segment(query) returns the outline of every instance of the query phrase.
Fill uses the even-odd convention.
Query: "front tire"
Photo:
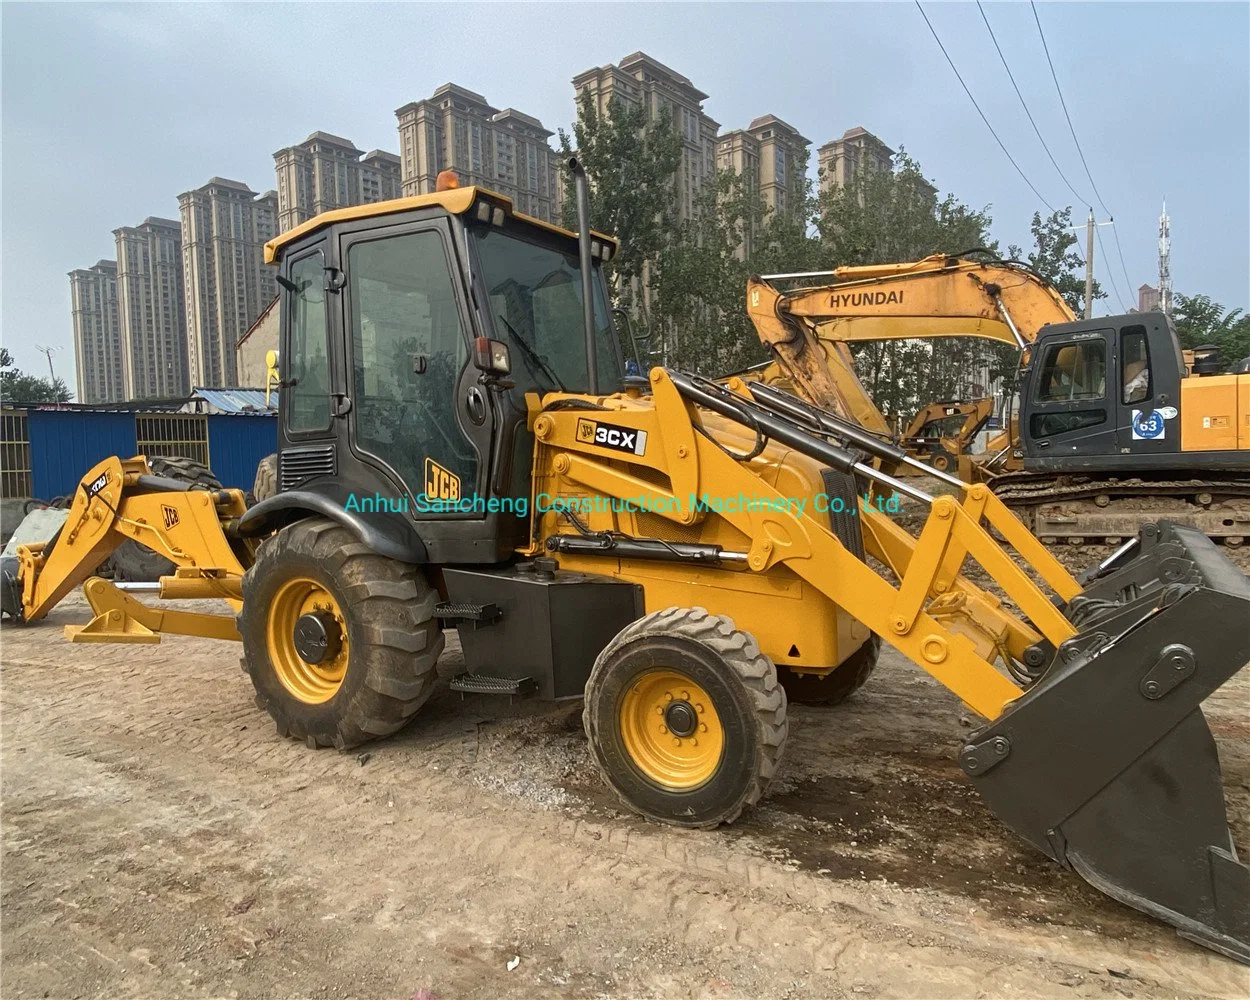
[[[334,746],[341,750],[396,732],[407,723],[432,693],[444,639],[434,612],[439,598],[419,568],[377,555],[340,524],[324,518],[311,518],[288,525],[264,543],[243,581],[243,611],[237,620],[244,647],[244,666],[256,689],[257,703],[273,717],[279,734],[302,740],[311,747]]]
[[[700,829],[734,821],[743,810],[759,801],[775,773],[788,733],[785,693],[778,683],[775,667],[750,635],[736,628],[730,618],[710,614],[703,608],[673,608],[647,615],[623,629],[599,655],[587,683],[583,720],[592,751],[603,775],[626,807],[652,820]]]

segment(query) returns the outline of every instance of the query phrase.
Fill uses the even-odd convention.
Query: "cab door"
[[[449,222],[443,219],[342,234],[339,253],[345,277],[344,320],[353,415],[352,447],[359,459],[385,472],[405,493],[410,514],[416,519],[481,518],[483,512],[467,507],[473,497],[485,495],[493,420],[490,409],[481,403],[476,370],[469,364],[470,320]]]
[[[1119,453],[1149,464],[1151,455],[1173,455],[1180,451],[1180,382],[1170,330],[1146,314],[1142,322],[1126,323],[1118,331],[1118,371],[1114,382],[1117,392],[1117,440]]]
[[[1115,330],[1095,329],[1044,339],[1038,347],[1030,376],[1030,387],[1022,413],[1021,431],[1026,453],[1026,468],[1079,468],[1086,464],[1089,457],[1113,454],[1116,449],[1115,401],[1109,395],[1108,374],[1115,366]]]

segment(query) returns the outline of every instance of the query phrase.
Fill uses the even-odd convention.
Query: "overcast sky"
[[[74,384],[67,271],[115,256],[112,230],[152,215],[178,218],[177,195],[218,175],[243,181],[259,192],[275,187],[273,152],[319,129],[347,137],[362,149],[398,149],[394,109],[451,81],[541,119],[553,132],[574,118],[572,75],[640,49],[691,79],[709,97],[704,108],[725,130],[745,126],[755,116],[773,112],[818,145],[858,124],[913,155],[941,190],[992,212],[997,239],[1027,245],[1029,219],[1042,205],[1002,154],[953,75],[915,4],[466,5],[444,2],[435,5],[169,4],[157,5],[3,4],[2,337],[23,369],[47,371],[35,345],[59,346],[56,371]],[[1098,263],[1098,278],[1134,305],[1137,285],[1155,282],[1157,222],[1164,196],[1172,222],[1172,272],[1176,291],[1208,294],[1229,306],[1250,307],[1250,7],[1243,3],[1043,3],[1038,11],[1094,184],[1115,216],[1127,270],[1124,274],[1109,229],[1102,230],[1110,259]],[[992,125],[1040,193],[1055,207],[1075,203],[1028,125],[974,3],[925,4],[934,26]],[[1029,4],[985,4],[986,13],[1046,141],[1083,200],[1091,189],[1064,121]],[[1100,309],[1121,311],[1114,292]]]

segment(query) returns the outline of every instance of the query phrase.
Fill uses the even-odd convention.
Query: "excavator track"
[[[1164,519],[1197,528],[1217,542],[1238,547],[1250,536],[1250,474],[1232,472],[1218,479],[1175,479],[1133,475],[1123,477],[1048,473],[1013,472],[995,478],[991,485],[996,495],[1046,544],[1116,544],[1136,535],[1142,523]]]

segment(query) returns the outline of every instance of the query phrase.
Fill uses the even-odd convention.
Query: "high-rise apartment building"
[[[818,167],[820,175],[820,190],[824,192],[844,185],[862,171],[872,172],[892,170],[895,151],[887,146],[883,141],[862,127],[858,126],[846,131],[841,138],[830,141],[818,148]],[[922,181],[918,184],[920,196],[930,198],[936,197],[937,189],[926,181]]]
[[[767,115],[753,120],[747,128],[721,134],[717,143],[717,170],[730,170],[742,176],[750,188],[759,193],[768,209],[775,213],[786,215],[800,210],[808,166],[810,141],[787,123],[773,115]],[[740,252],[747,255],[751,252],[754,233],[745,232]]]
[[[186,396],[189,392],[186,321],[180,222],[150,216],[138,227],[123,227],[114,231],[117,256],[117,299],[120,325],[124,399]]]
[[[451,83],[438,87],[430,98],[408,103],[397,110],[403,195],[410,196],[434,191],[438,172],[453,168],[463,185],[481,185],[511,197],[516,210],[546,221],[558,221],[561,187],[558,155],[547,142],[553,134],[536,118],[511,108],[497,109],[489,104],[484,96]]]
[[[259,196],[243,183],[214,176],[205,186],[179,195],[188,347],[188,374],[192,386],[229,386],[237,384],[236,342],[276,295],[275,269],[263,262],[263,245],[278,232],[278,195],[272,191]]]
[[[810,141],[787,123],[773,115],[767,115],[753,120],[747,128],[720,134],[717,146],[717,168],[731,170],[745,177],[754,189],[761,194],[769,209],[784,214],[797,208],[797,196],[801,194],[807,171]]]
[[[400,160],[393,154],[375,150],[364,155],[351,141],[322,131],[313,133],[302,143],[274,152],[277,183],[279,231],[286,231],[323,212],[342,207],[397,198],[400,194]]]
[[[1154,311],[1160,309],[1161,297],[1160,290],[1156,287],[1146,284],[1142,284],[1138,290],[1138,302],[1137,311],[1142,312]]]
[[[574,77],[572,82],[578,101],[589,93],[599,114],[604,114],[614,98],[630,106],[645,108],[648,120],[655,120],[665,109],[670,113],[674,127],[682,139],[682,156],[675,180],[675,205],[680,219],[693,217],[694,207],[705,182],[711,181],[716,173],[718,123],[704,113],[702,103],[708,96],[694,87],[690,80],[641,52],[636,52],[622,59],[620,63],[587,70]]]
[[[111,260],[100,260],[93,267],[69,272],[76,369],[76,399],[84,403],[106,403],[124,401],[121,335],[118,311],[117,264]]]

